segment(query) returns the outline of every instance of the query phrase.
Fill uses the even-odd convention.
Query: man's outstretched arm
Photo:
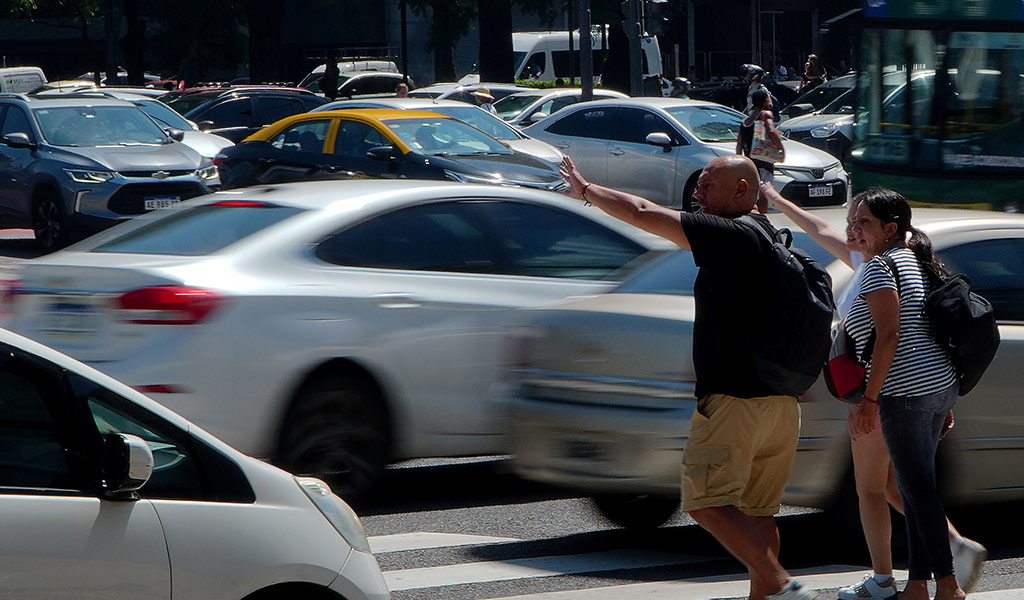
[[[610,215],[651,233],[665,238],[690,251],[690,244],[681,225],[680,212],[657,204],[641,197],[588,182],[584,179],[571,159],[567,156],[563,158],[560,171],[570,186],[570,190],[566,192],[569,196],[589,202]]]

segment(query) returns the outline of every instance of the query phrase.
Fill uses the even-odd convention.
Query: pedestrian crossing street
[[[681,565],[698,565],[703,562],[721,561],[721,557],[704,556],[652,551],[618,550],[564,555],[527,557],[498,561],[475,561],[424,567],[389,569],[387,558],[391,553],[521,542],[514,538],[427,532],[411,532],[370,537],[370,546],[382,565],[386,582],[395,600],[410,597],[450,598],[444,590],[460,586],[563,576]],[[699,600],[745,598],[749,587],[744,573],[678,580],[647,582],[532,593],[524,595],[480,596],[497,600],[616,600],[628,599],[657,600]],[[861,566],[845,565],[830,565],[823,567],[792,571],[806,586],[819,591],[820,600],[835,598],[835,589],[859,581],[868,571]],[[1019,600],[1024,597],[1024,588],[975,592],[968,596],[973,600]],[[905,580],[907,572],[897,570],[896,577]]]

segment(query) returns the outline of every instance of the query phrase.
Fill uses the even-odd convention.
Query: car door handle
[[[569,148],[569,144],[564,142],[559,142],[554,144],[557,147],[562,150],[568,149]]]
[[[625,152],[622,150],[618,148],[614,148],[609,151],[610,154],[617,156],[623,155]]]
[[[328,171],[326,172],[335,173],[342,169],[336,165],[327,164],[325,165],[318,165],[319,170]]]
[[[374,296],[378,305],[382,308],[416,308],[421,306],[422,304],[418,297],[410,293],[386,293],[382,294],[378,294]]]

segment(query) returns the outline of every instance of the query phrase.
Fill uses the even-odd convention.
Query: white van
[[[6,68],[0,68],[0,92],[5,93],[28,93],[46,84],[47,80],[42,69],[38,67],[8,67]]]
[[[579,54],[579,33],[577,29],[572,32],[573,42],[573,56],[569,51],[569,31],[517,32],[512,33],[515,65],[515,79],[531,79],[547,81],[553,81],[558,78],[569,79],[571,75],[579,76],[578,59],[572,60]],[[642,70],[644,79],[662,76],[662,64],[658,39],[654,36],[643,36],[641,40]],[[595,77],[600,76],[607,50],[607,35],[602,36],[599,27],[591,30],[591,41],[593,52],[593,67]]]

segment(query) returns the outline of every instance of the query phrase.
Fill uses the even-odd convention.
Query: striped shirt
[[[899,337],[895,355],[882,388],[882,395],[914,396],[938,393],[955,383],[955,371],[947,350],[937,343],[930,330],[930,323],[923,311],[928,283],[913,251],[907,248],[895,248],[885,252],[897,265],[901,284],[897,287],[894,275],[880,256],[873,257],[865,268],[859,294],[851,308],[844,325],[854,340],[858,356],[862,353],[875,327],[864,295],[880,289],[899,289],[900,321]]]

